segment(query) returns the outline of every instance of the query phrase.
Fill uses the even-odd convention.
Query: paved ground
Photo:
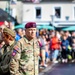
[[[41,71],[39,75],[75,75],[75,63],[62,64],[58,63],[59,64],[53,64],[47,68],[45,70]]]
[[[47,65],[49,66],[46,68],[39,68],[39,75],[43,75],[44,72],[46,72],[51,69],[53,65],[56,65],[51,62],[50,61]]]
[[[48,67],[47,68],[39,68],[39,71],[40,73],[47,69],[49,67],[52,66],[52,62],[47,63]]]

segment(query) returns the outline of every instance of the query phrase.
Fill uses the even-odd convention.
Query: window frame
[[[60,19],[61,17],[61,7],[54,7],[54,14],[56,18]],[[60,17],[57,17],[55,14],[55,9],[60,9]]]
[[[41,7],[36,7],[35,9],[35,13],[36,19],[41,19],[42,15],[41,14]],[[37,10],[40,9],[40,16],[37,16]]]

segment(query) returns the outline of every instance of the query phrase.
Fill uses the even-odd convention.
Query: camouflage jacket
[[[0,73],[1,75],[7,73],[9,70],[9,66],[12,55],[11,56],[13,49],[13,48],[16,42],[14,40],[12,43],[11,41],[9,45],[4,45],[0,51],[0,60],[1,58],[0,65]]]
[[[37,41],[37,39],[36,39],[29,41],[28,41],[26,37],[24,37],[20,39],[14,47],[12,55],[13,57],[10,63],[10,71],[11,75],[38,75],[38,61],[39,49],[39,45]]]

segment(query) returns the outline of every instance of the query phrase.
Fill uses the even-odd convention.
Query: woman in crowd
[[[50,45],[51,55],[50,55],[52,59],[53,63],[58,63],[57,58],[59,53],[60,47],[61,42],[60,42],[58,37],[57,36],[55,32],[52,32],[50,41]]]

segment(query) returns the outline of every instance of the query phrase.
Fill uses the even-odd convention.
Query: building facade
[[[15,1],[16,3],[17,4],[10,3],[10,8],[11,12],[10,12],[12,16],[16,18],[17,17],[18,22],[21,23],[25,24],[25,23],[30,21],[34,21],[38,24],[36,25],[50,25],[50,24],[56,27],[60,27],[67,26],[75,25],[75,0],[0,0],[0,8],[4,9],[4,10],[9,7],[9,1]]]
[[[66,26],[75,25],[75,1],[73,0],[42,0],[38,3],[39,2],[34,3],[28,0],[27,2],[27,0],[23,0],[23,13],[22,22],[25,23],[29,21],[33,21],[37,22],[38,25],[46,25],[51,24],[55,26],[55,27],[59,27]]]

